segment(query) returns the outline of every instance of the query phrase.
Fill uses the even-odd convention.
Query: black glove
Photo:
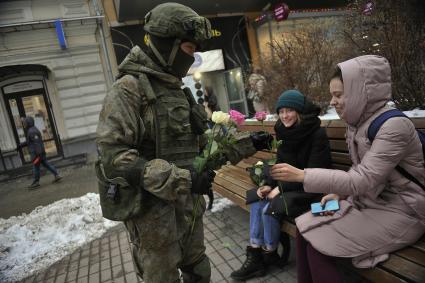
[[[264,131],[260,131],[258,132],[252,132],[250,135],[253,145],[257,151],[263,150],[266,149],[271,149],[272,142],[273,140],[273,136],[269,133]]]
[[[212,186],[212,183],[216,174],[213,170],[207,169],[209,170],[204,171],[199,174],[194,171],[195,170],[190,170],[191,174],[192,185],[191,192],[195,194],[208,194]]]

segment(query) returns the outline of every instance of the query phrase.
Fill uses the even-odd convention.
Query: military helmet
[[[190,8],[181,4],[175,3],[165,3],[157,6],[145,15],[145,22],[144,29],[146,32],[155,36],[161,37],[185,39],[193,42],[199,44],[203,41],[211,38],[211,26],[209,20],[204,17],[200,16]]]

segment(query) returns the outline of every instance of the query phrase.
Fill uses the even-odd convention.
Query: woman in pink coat
[[[334,257],[352,258],[353,265],[360,268],[370,268],[387,259],[391,252],[415,243],[425,232],[425,192],[421,187],[401,175],[395,168],[398,164],[416,178],[420,183],[425,184],[425,170],[421,144],[413,123],[405,117],[395,117],[387,120],[381,127],[371,145],[367,133],[370,123],[378,116],[392,108],[386,105],[391,98],[391,86],[390,67],[388,61],[381,56],[365,55],[338,64],[339,72],[330,81],[331,102],[338,114],[347,124],[346,140],[353,165],[348,172],[328,169],[298,169],[287,164],[277,164],[272,169],[272,177],[277,180],[286,181],[303,182],[305,192],[329,194],[322,199],[323,205],[327,200],[334,199],[339,200],[340,211],[324,216],[314,216],[308,212],[295,219],[299,233],[297,239],[297,256],[298,282],[341,282],[341,277],[334,263]]]

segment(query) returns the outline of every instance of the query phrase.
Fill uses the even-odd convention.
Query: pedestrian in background
[[[40,187],[39,181],[40,179],[40,165],[42,165],[54,175],[54,183],[62,179],[55,167],[50,164],[47,160],[42,135],[34,123],[34,119],[31,117],[26,117],[24,121],[24,126],[26,130],[26,141],[17,145],[17,151],[21,148],[27,146],[30,154],[31,161],[33,165],[33,169],[34,179],[31,185],[28,186],[29,189]]]
[[[264,76],[260,74],[258,69],[256,69],[249,77],[248,81],[249,87],[250,88],[247,97],[247,99],[252,101],[255,112],[260,112],[264,111],[268,113],[270,113],[266,103],[265,94],[266,80]]]

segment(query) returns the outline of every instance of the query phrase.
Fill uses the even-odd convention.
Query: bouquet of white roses
[[[208,141],[204,149],[195,159],[193,163],[193,167],[196,172],[200,173],[206,170],[216,170],[229,161],[234,165],[242,159],[255,153],[249,133],[237,133],[237,126],[241,125],[245,120],[245,116],[241,113],[231,109],[228,114],[221,111],[213,112],[211,120],[215,123],[212,129],[206,131],[205,133],[208,137]],[[200,198],[203,196],[199,196],[195,204],[193,211],[192,229],[190,230],[193,232],[195,221],[195,216],[200,206]]]
[[[252,147],[249,136],[238,133],[236,127],[244,122],[244,115],[234,110],[230,110],[228,114],[221,111],[213,112],[211,119],[214,123],[213,129],[207,130],[205,134],[208,136],[208,141],[203,151],[195,159],[193,163],[194,170],[199,173],[207,169],[212,170],[216,170],[229,161],[232,163],[237,163],[241,157],[245,157],[254,153],[251,149]]]

